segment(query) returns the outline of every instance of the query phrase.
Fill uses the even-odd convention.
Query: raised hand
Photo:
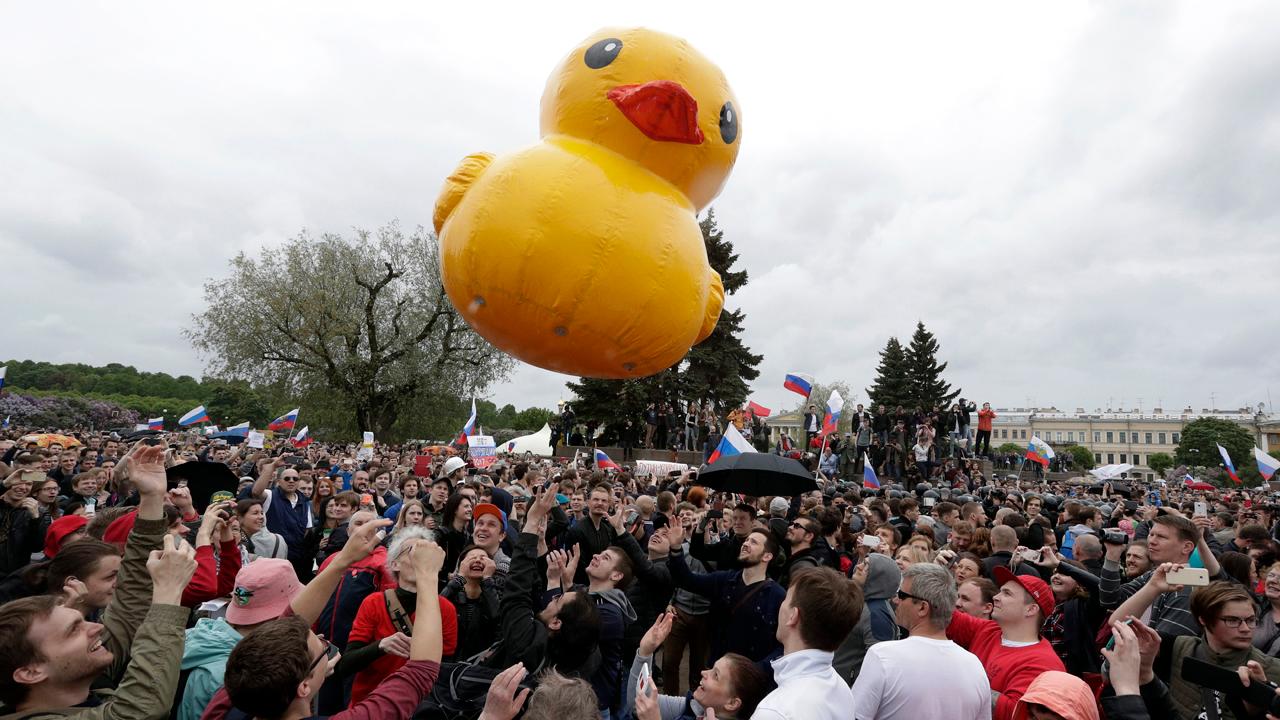
[[[490,686],[483,712],[478,720],[510,720],[516,716],[524,705],[530,693],[530,688],[521,688],[520,684],[528,672],[522,663],[516,663],[495,677]]]
[[[681,548],[683,544],[685,535],[685,529],[681,523],[675,523],[669,526],[668,539],[668,548],[673,551]]]
[[[1117,695],[1140,695],[1140,684],[1141,651],[1140,644],[1133,630],[1124,621],[1116,621],[1111,624],[1114,641],[1112,649],[1103,648],[1101,652],[1109,662],[1109,679]]]
[[[427,578],[439,573],[444,564],[446,554],[443,548],[434,542],[429,541],[416,543],[412,549],[412,560],[415,571],[420,578]]]
[[[565,561],[563,573],[563,584],[567,585],[571,585],[576,574],[576,571],[579,563],[581,551],[581,546],[575,544],[569,551]]]
[[[164,462],[164,454],[165,448],[161,446],[142,446],[131,456],[129,480],[137,487],[139,494],[143,496],[162,497],[166,494],[167,484]]]
[[[153,583],[153,603],[179,605],[183,591],[194,573],[196,566],[194,549],[182,538],[174,535],[166,535],[163,544],[164,550],[152,550],[146,565]]]
[[[674,619],[674,611],[669,609],[658,617],[654,623],[646,632],[640,641],[639,646],[640,655],[653,656],[657,649],[662,646],[670,633]]]
[[[347,567],[365,558],[381,543],[382,537],[378,534],[393,523],[388,519],[381,519],[366,523],[351,533],[347,542],[339,552],[338,557],[334,562],[342,563]]]

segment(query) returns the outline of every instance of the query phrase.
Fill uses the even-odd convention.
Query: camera
[[[1129,539],[1127,534],[1120,530],[1113,530],[1107,529],[1104,534],[1104,543],[1112,545],[1127,545]]]

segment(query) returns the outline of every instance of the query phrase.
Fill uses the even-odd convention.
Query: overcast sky
[[[714,208],[751,281],[728,305],[746,311],[746,343],[765,356],[752,398],[775,409],[794,400],[780,385],[789,369],[849,383],[863,400],[881,348],[890,334],[906,340],[920,318],[938,335],[950,379],[970,398],[999,405],[1154,407],[1237,407],[1280,394],[1280,348],[1275,293],[1280,233],[1280,3],[1188,3],[843,3],[756,6],[684,2],[519,4],[459,3],[7,3],[0,12],[0,231],[6,327],[0,357],[136,365],[139,369],[200,375],[202,363],[179,333],[202,307],[201,282],[226,272],[228,258],[297,234],[376,226],[390,220],[427,225],[441,181],[468,152],[507,152],[537,141],[538,101],[547,76],[563,55],[599,26],[639,24],[683,36],[721,66],[739,98],[743,127],[738,165]],[[498,403],[551,406],[565,394],[564,377],[523,365],[489,396]]]

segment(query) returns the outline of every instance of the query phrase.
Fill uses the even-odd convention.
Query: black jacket
[[[0,576],[5,576],[29,564],[32,554],[42,550],[44,537],[40,520],[32,517],[26,509],[20,506],[12,506],[0,500]]]

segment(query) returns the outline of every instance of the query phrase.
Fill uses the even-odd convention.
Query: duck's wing
[[[494,155],[490,153],[475,153],[467,156],[447,179],[436,201],[433,220],[435,231],[439,234],[444,224],[467,191],[493,161]]]
[[[711,284],[703,324],[695,341],[695,345],[706,339],[713,331],[717,323],[723,307],[724,299],[724,292],[722,282],[718,273],[713,270],[709,270],[711,277]]]

